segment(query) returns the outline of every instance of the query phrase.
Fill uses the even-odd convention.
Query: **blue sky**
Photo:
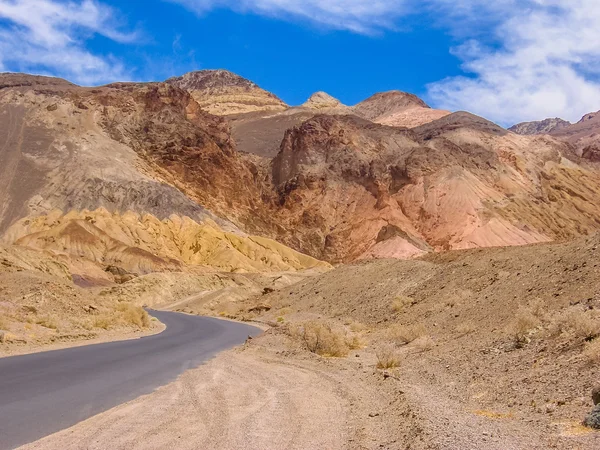
[[[85,86],[120,80],[161,80],[196,69],[225,68],[254,81],[292,105],[301,103],[312,93],[321,89],[351,105],[378,91],[398,89],[418,94],[434,107],[471,111],[506,125],[520,121],[560,116],[574,121],[587,112],[600,109],[600,27],[600,3],[595,0],[369,0],[150,0],[144,1],[86,0],[0,0],[0,70],[33,72],[61,76]]]

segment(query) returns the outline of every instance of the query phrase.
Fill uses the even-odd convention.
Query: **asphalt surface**
[[[255,336],[262,331],[258,328],[243,324],[211,318],[194,316],[170,312],[150,311],[151,315],[156,317],[168,327],[162,333],[138,339],[85,346],[12,357],[0,358],[0,450],[12,449],[71,426],[92,416],[147,393],[173,380],[184,371],[199,365],[221,351],[243,343],[249,335]]]

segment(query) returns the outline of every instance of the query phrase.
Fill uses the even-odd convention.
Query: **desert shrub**
[[[427,335],[423,335],[414,340],[412,345],[417,349],[423,352],[431,350],[435,345],[434,341],[431,337]]]
[[[392,310],[397,313],[399,313],[403,311],[406,307],[412,304],[413,304],[413,299],[405,296],[400,295],[396,297],[395,297],[392,302]]]
[[[530,337],[534,329],[540,325],[540,320],[528,310],[522,310],[517,313],[515,318],[509,327],[509,332],[512,336],[516,347],[521,348],[525,345],[530,342]]]
[[[91,319],[87,318],[83,318],[85,319],[78,320],[76,323],[78,326],[88,331],[92,330],[94,326],[94,325]]]
[[[4,317],[0,315],[0,330],[7,330],[8,328],[8,320]]]
[[[150,323],[150,319],[146,311],[142,307],[134,305],[130,303],[123,302],[118,304],[117,310],[121,313],[121,317],[124,322],[129,325],[134,325],[140,328],[145,328],[149,327]]]
[[[353,321],[348,324],[348,325],[351,331],[356,333],[358,332],[362,332],[367,330],[367,326],[361,323],[356,321]]]
[[[345,340],[347,345],[349,349],[354,350],[360,349],[364,347],[365,347],[365,345],[363,341],[358,335],[355,335]]]
[[[337,330],[335,330],[329,325],[322,322],[314,321],[309,321],[301,324],[294,330],[293,334],[299,338],[310,352],[323,356],[338,357],[342,357],[347,355],[349,349],[345,339],[344,334]]]
[[[399,359],[396,351],[393,345],[387,344],[379,347],[376,351],[377,364],[377,368],[382,369],[388,369],[397,367],[399,364]]]
[[[100,328],[106,330],[108,330],[114,323],[115,319],[110,316],[111,315],[106,314],[102,314],[94,318],[92,324],[93,328]]]
[[[476,328],[474,324],[469,322],[464,322],[456,327],[456,332],[460,334],[462,336],[472,333],[476,330]]]
[[[398,344],[407,344],[412,342],[416,339],[427,334],[427,330],[423,324],[416,324],[414,325],[405,326],[399,325],[394,325],[388,330],[389,339]]]
[[[37,318],[35,321],[36,324],[44,327],[50,329],[54,329],[55,331],[58,327],[58,324],[56,318],[52,316],[48,315],[44,316],[42,316]]]
[[[534,316],[540,319],[543,319],[547,311],[547,307],[546,303],[542,300],[538,298],[536,298],[529,302],[528,309]]]
[[[600,364],[600,339],[594,339],[593,341],[586,343],[583,353],[587,360],[595,364]]]
[[[553,334],[569,334],[578,339],[589,341],[599,336],[600,334],[600,319],[596,313],[590,310],[586,311],[578,310],[567,310],[555,318],[552,328]]]
[[[276,319],[278,323],[283,323],[285,320],[285,318],[281,316],[278,316],[280,317],[276,317],[278,318]]]

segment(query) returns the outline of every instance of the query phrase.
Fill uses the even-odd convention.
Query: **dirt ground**
[[[26,447],[40,449],[220,448],[427,449],[600,449],[600,433],[581,426],[582,420],[592,407],[591,389],[600,383],[598,367],[600,363],[600,236],[594,236],[567,243],[449,252],[411,261],[382,260],[343,265],[332,271],[231,301],[225,295],[192,297],[171,307],[190,313],[222,314],[271,325],[263,335],[247,342],[243,348],[223,353],[202,367],[185,372],[176,382]],[[386,351],[394,362],[386,369],[378,368]]]
[[[273,330],[241,347],[222,354],[203,366],[186,372],[174,382],[150,394],[129,402],[27,446],[21,449],[159,449],[163,448],[192,449],[201,448],[224,449],[460,449],[506,449],[593,448],[599,442],[591,431],[565,432],[562,436],[548,435],[544,429],[533,429],[516,418],[471,411],[465,403],[449,398],[442,384],[436,389],[425,379],[419,379],[416,372],[399,369],[388,371],[376,370],[374,355],[367,349],[353,351],[345,358],[323,358],[303,351],[282,332]]]

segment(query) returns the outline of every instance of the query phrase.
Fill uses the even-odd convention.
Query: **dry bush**
[[[150,321],[149,317],[147,313],[142,307],[138,306],[128,303],[123,302],[118,305],[117,309],[121,314],[121,319],[125,324],[138,326],[136,327],[141,328],[146,328],[150,326]]]
[[[542,321],[547,311],[547,306],[545,302],[538,298],[536,298],[529,302],[528,309],[531,313],[533,315]]]
[[[42,316],[37,318],[35,321],[36,324],[44,327],[50,329],[54,329],[54,330],[58,329],[58,323],[55,317],[48,315],[44,316]]]
[[[398,367],[399,363],[399,359],[396,351],[393,345],[383,345],[376,350],[377,368],[382,369],[388,369]]]
[[[114,323],[114,318],[107,314],[103,314],[98,316],[94,318],[92,323],[93,328],[100,328],[106,330],[108,330]]]
[[[435,345],[434,341],[433,340],[430,336],[426,335],[419,337],[413,341],[412,345],[417,349],[422,352],[432,350]]]
[[[515,318],[509,327],[509,332],[514,339],[515,347],[520,348],[530,342],[530,336],[535,329],[540,325],[540,320],[528,310],[523,310],[518,312]]]
[[[427,334],[427,330],[423,324],[409,325],[411,326],[394,325],[389,329],[388,333],[389,339],[398,344],[407,344],[412,342],[418,338]]]
[[[561,334],[569,334],[578,339],[590,341],[600,335],[600,319],[595,312],[590,310],[586,311],[578,310],[567,310],[555,318],[552,328],[552,333],[556,335]]]
[[[456,332],[460,334],[462,336],[473,333],[476,329],[476,327],[473,323],[469,322],[464,322],[456,327]]]
[[[357,350],[365,347],[365,344],[363,340],[357,335],[355,335],[350,338],[346,339],[346,345],[352,350]]]
[[[337,330],[335,330],[329,325],[322,322],[314,321],[307,321],[297,326],[291,334],[301,340],[306,348],[311,352],[322,356],[339,357],[347,356],[349,349],[344,334]]]
[[[92,321],[92,320],[86,318],[79,321],[78,325],[82,328],[88,331],[90,331],[94,328],[94,324]]]
[[[349,327],[352,332],[362,332],[367,330],[367,326],[361,323],[356,321],[353,321],[349,323]]]
[[[396,297],[395,297],[393,301],[392,302],[392,308],[394,312],[399,313],[403,311],[406,307],[410,305],[414,302],[412,298],[400,295]]]
[[[583,353],[587,360],[595,364],[600,364],[600,339],[594,339],[593,341],[586,343]]]

